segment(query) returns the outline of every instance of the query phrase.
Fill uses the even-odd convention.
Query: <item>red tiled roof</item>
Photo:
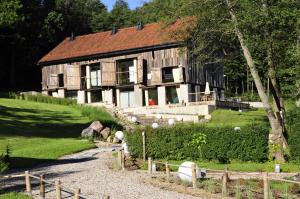
[[[165,30],[161,28],[161,24],[157,23],[153,23],[151,24],[146,24],[142,30],[138,30],[137,27],[134,27],[119,29],[117,33],[112,36],[111,31],[101,32],[80,36],[75,37],[75,40],[71,41],[69,37],[65,39],[56,47],[41,59],[39,63],[55,61],[60,60],[66,60],[72,58],[79,58],[84,56],[88,56],[120,51],[132,49],[148,47],[172,43],[176,41],[168,37]],[[179,23],[175,23],[170,30],[174,29]]]

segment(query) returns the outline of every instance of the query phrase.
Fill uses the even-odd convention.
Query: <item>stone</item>
[[[112,138],[113,137],[109,136],[108,137],[106,140],[107,142],[112,143]]]
[[[100,133],[100,134],[104,140],[108,140],[107,139],[111,134],[111,129],[107,127],[103,129]]]
[[[88,127],[93,129],[97,132],[100,133],[103,129],[104,128],[100,121],[95,121]]]
[[[85,129],[84,129],[81,134],[81,137],[89,139],[91,138],[95,138],[97,136],[97,132],[93,129],[89,127]]]

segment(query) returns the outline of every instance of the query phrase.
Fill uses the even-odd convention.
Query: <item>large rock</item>
[[[103,126],[100,121],[95,121],[88,127],[91,128],[95,131],[99,133],[103,130],[104,127]]]
[[[97,132],[93,129],[89,127],[85,129],[84,129],[81,134],[81,137],[88,139],[91,139],[97,137]]]
[[[106,140],[107,140],[107,139],[111,134],[111,129],[107,127],[103,129],[100,133],[103,139]]]

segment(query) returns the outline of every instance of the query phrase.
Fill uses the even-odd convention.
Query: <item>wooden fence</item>
[[[279,179],[270,177],[268,172],[262,172],[261,178],[257,177],[253,178],[253,175],[250,174],[246,172],[238,172],[230,171],[226,168],[227,169],[221,170],[206,169],[206,171],[210,171],[216,173],[216,172],[221,174],[222,176],[222,185],[221,183],[222,191],[222,196],[228,196],[228,191],[229,173],[239,173],[237,174],[243,173],[244,176],[252,177],[252,179],[256,179],[264,181],[263,182],[263,191],[264,199],[269,199],[270,197],[270,185],[269,181],[271,180],[274,181],[278,181],[286,183],[292,183],[300,185],[299,181],[288,180],[284,179]],[[197,186],[196,164],[192,164],[190,167],[173,164],[168,163],[168,162],[163,163],[165,162],[153,161],[149,156],[148,161],[148,173],[151,177],[153,173],[152,168],[153,163],[154,164],[159,164],[164,165],[165,169],[165,173],[166,179],[169,183],[170,181],[170,168],[171,166],[176,167],[181,167],[188,168],[192,170],[192,187],[196,190]]]
[[[32,189],[32,183],[31,179],[35,179],[39,180],[39,197],[44,199],[45,197],[46,199],[46,184],[51,185],[55,190],[55,198],[58,199],[62,199],[62,192],[68,193],[69,194],[75,199],[85,199],[87,198],[82,195],[81,194],[81,189],[78,189],[72,190],[66,187],[62,186],[62,184],[60,180],[55,180],[57,181],[53,182],[46,180],[44,175],[37,176],[30,174],[30,172],[26,170],[24,174],[12,175],[4,176],[0,176],[0,179],[12,179],[17,178],[24,177],[25,183],[25,188],[26,192],[29,196],[33,198]],[[103,198],[101,199],[108,199],[111,197],[107,196],[103,196]]]

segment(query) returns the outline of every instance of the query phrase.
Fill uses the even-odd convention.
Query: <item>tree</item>
[[[21,18],[18,13],[18,11],[22,6],[19,0],[1,0],[0,5],[0,27],[9,26],[13,25],[16,22]]]
[[[275,158],[280,161],[284,160],[283,150],[287,145],[283,132],[284,127],[281,121],[281,115],[276,112],[284,107],[282,101],[279,83],[278,79],[281,79],[280,71],[290,69],[295,67],[292,57],[285,49],[294,47],[299,29],[297,26],[299,20],[300,6],[298,1],[268,1],[268,7],[265,7],[264,1],[258,0],[246,0],[240,1],[232,0],[206,1],[196,0],[192,1],[188,0],[183,0],[185,3],[184,9],[188,8],[188,12],[197,17],[199,22],[187,41],[192,49],[192,53],[199,58],[200,61],[212,61],[225,63],[225,70],[231,68],[235,65],[245,65],[245,62],[240,59],[242,56],[248,66],[262,102],[263,102],[271,127],[270,142],[273,149]],[[269,101],[264,84],[269,77],[273,87],[272,91],[275,101],[279,101],[276,105],[277,109],[273,109]],[[246,74],[246,68],[244,67],[244,74]]]
[[[134,21],[131,20],[132,14],[131,10],[129,8],[128,3],[123,0],[117,0],[114,5],[113,8],[110,13],[110,17],[111,29],[113,25],[114,26],[118,28],[127,27],[134,25]]]

